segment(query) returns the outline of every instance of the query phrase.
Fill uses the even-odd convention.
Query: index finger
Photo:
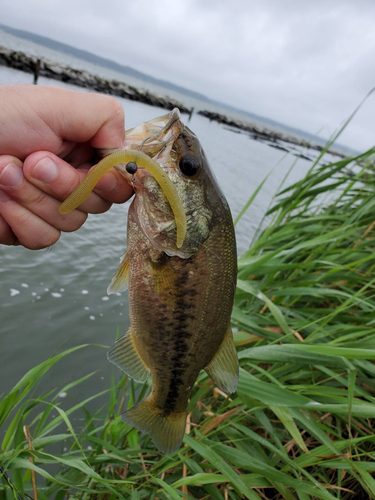
[[[47,105],[41,108],[41,114],[45,115],[50,121],[53,129],[59,133],[60,137],[67,141],[78,142],[89,142],[93,148],[117,148],[123,146],[125,138],[125,118],[124,111],[120,103],[113,98],[105,95],[74,91],[58,88],[54,88],[52,93],[43,93],[43,98]],[[49,100],[53,106],[54,110],[50,115]]]
[[[0,89],[0,97],[6,104],[2,117],[4,121],[9,123],[0,136],[0,152],[15,156],[22,159],[34,152],[46,150],[56,155],[61,155],[66,152],[67,146],[71,143],[89,142],[93,148],[118,148],[123,146],[125,135],[125,126],[124,111],[120,103],[111,97],[99,94],[74,91],[52,86],[2,85]]]

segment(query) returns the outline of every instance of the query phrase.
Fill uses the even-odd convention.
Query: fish
[[[130,327],[108,352],[107,358],[135,381],[144,382],[151,376],[153,388],[147,398],[123,413],[122,420],[149,435],[157,448],[165,454],[172,453],[180,448],[185,433],[189,396],[201,369],[205,370],[219,389],[230,394],[237,390],[239,367],[231,326],[231,315],[236,285],[237,269],[236,241],[231,213],[227,202],[209,166],[207,158],[197,137],[182,121],[178,108],[169,113],[145,123],[126,132],[124,152],[138,151],[151,158],[168,178],[169,187],[165,188],[147,168],[143,168],[141,160],[118,164],[114,167],[134,186],[135,196],[128,210],[127,249],[107,290],[109,294],[128,290]],[[102,156],[111,153],[108,158],[117,151],[102,150]]]

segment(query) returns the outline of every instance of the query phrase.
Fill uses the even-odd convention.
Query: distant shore
[[[183,104],[169,97],[163,97],[142,89],[136,88],[120,81],[105,79],[99,76],[84,70],[75,69],[63,64],[51,61],[21,52],[13,50],[0,46],[0,65],[6,66],[26,72],[34,74],[37,78],[41,76],[86,88],[132,100],[139,101],[151,105],[161,107],[167,109],[179,108],[181,112],[190,114],[190,109],[186,108]]]
[[[100,92],[136,101],[170,110],[176,107],[182,112],[191,116],[193,109],[188,108],[180,102],[167,96],[161,96],[152,92],[129,85],[122,81],[106,79],[85,70],[81,70],[59,63],[0,46],[0,65],[9,67],[33,74],[35,83],[40,75],[42,76]],[[196,110],[197,114],[207,117],[211,121],[215,121],[230,127],[233,132],[237,129],[246,132],[254,139],[267,142],[271,146],[289,152],[278,141],[315,150],[322,151],[322,146],[308,142],[302,139],[268,129],[257,126],[251,123],[232,118],[215,112],[204,110]],[[346,157],[341,152],[329,150],[331,153],[341,157]],[[311,159],[301,154],[301,158]]]

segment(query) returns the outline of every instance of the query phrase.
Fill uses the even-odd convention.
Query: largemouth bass
[[[133,184],[136,195],[129,209],[128,221],[127,250],[108,289],[108,294],[129,288],[130,330],[108,351],[108,359],[136,381],[145,381],[151,373],[153,390],[146,399],[123,414],[122,419],[142,432],[149,434],[157,448],[164,453],[171,453],[180,447],[185,431],[189,395],[201,369],[205,370],[219,388],[228,393],[235,392],[238,381],[238,363],[230,323],[237,275],[235,234],[229,207],[212,173],[197,137],[182,123],[177,109],[168,114],[126,132],[125,151],[140,151],[153,159],[167,176],[174,198],[165,196],[166,189],[146,167],[141,169],[141,161],[115,166]],[[181,207],[185,218],[183,236],[181,228]],[[174,206],[177,198],[180,212]]]

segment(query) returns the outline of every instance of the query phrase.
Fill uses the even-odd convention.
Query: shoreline
[[[5,66],[33,74],[35,82],[41,76],[111,95],[145,103],[149,105],[171,110],[176,107],[183,113],[188,114],[190,118],[195,108],[190,109],[180,102],[167,96],[162,96],[152,92],[132,86],[118,80],[106,79],[85,70],[79,70],[63,64],[52,61],[0,46],[0,66]],[[228,126],[232,132],[242,131],[249,134],[249,137],[255,140],[264,141],[270,146],[288,152],[278,141],[322,152],[323,147],[293,136],[255,125],[251,123],[229,117],[223,114],[202,109],[196,111],[196,113],[218,123]],[[342,158],[347,157],[343,153],[329,149],[330,153]],[[300,157],[308,160],[312,160],[300,153]]]
[[[151,105],[171,110],[177,106],[182,113],[186,113],[190,114],[191,110],[175,99],[161,96],[146,90],[140,89],[117,80],[106,79],[85,70],[79,70],[66,65],[41,58],[0,46],[0,66],[5,66],[33,74],[36,79],[41,76],[71,84],[81,87],[116,96],[145,103]]]
[[[228,116],[215,112],[201,110],[196,112],[197,114],[204,116],[211,121],[216,121],[227,126],[247,132],[252,139],[262,141],[271,142],[268,145],[287,152],[289,150],[280,145],[279,141],[297,146],[303,147],[321,152],[324,148],[321,146],[293,136],[274,131],[270,129],[258,127],[250,123],[228,117]],[[336,156],[343,158],[348,157],[344,153],[331,149],[327,152]],[[301,153],[299,156],[305,159],[312,160]],[[235,130],[229,129],[235,132]]]

